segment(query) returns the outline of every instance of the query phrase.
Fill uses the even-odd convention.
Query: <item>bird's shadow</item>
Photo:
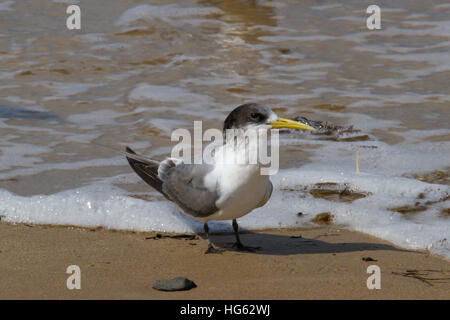
[[[287,234],[276,234],[260,232],[252,232],[240,227],[240,239],[244,246],[255,247],[260,247],[260,249],[249,251],[240,251],[240,252],[253,254],[276,255],[316,254],[353,252],[362,251],[380,251],[385,250],[401,252],[411,252],[420,253],[420,252],[401,249],[388,244],[364,242],[329,242],[317,239],[319,237],[313,238],[308,238]],[[232,252],[237,250],[232,247],[236,239],[234,233],[230,231],[231,225],[222,221],[213,221],[209,224],[217,231],[210,234],[209,238],[216,247]],[[195,229],[198,231],[202,230],[203,226],[200,222],[180,213],[179,217],[187,222],[193,223]],[[340,234],[322,234],[323,238],[333,236],[340,236]],[[197,232],[198,235],[205,239],[205,233]]]
[[[313,254],[336,253],[340,253],[360,251],[370,251],[385,250],[405,252],[411,252],[407,250],[403,250],[387,244],[363,242],[328,242],[312,238],[294,237],[290,235],[285,235],[262,233],[256,233],[248,232],[240,235],[242,243],[247,246],[256,247],[260,247],[260,249],[252,251],[243,251],[252,254],[279,255]],[[215,234],[210,238],[214,245],[227,251],[236,251],[232,246],[235,240],[234,234]]]

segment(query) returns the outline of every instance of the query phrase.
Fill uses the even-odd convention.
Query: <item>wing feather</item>
[[[163,191],[186,213],[194,217],[206,217],[213,214],[219,210],[216,206],[216,202],[219,197],[217,188],[213,188],[212,190],[205,185],[204,178],[214,167],[205,164],[199,165],[185,164],[181,164],[168,170],[167,177],[163,184]]]
[[[217,188],[209,189],[204,182],[204,177],[214,168],[210,165],[203,164],[199,165],[185,164],[181,161],[176,162],[172,159],[168,159],[160,163],[136,154],[131,148],[127,147],[126,152],[128,162],[135,172],[148,184],[164,195],[167,199],[172,201],[179,206],[183,212],[194,217],[206,217],[217,212],[216,202],[219,197]]]

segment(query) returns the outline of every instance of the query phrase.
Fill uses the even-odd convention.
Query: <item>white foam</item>
[[[286,189],[308,187],[317,182],[328,182],[345,183],[350,190],[368,192],[372,193],[368,197],[357,200],[352,203],[338,203],[316,199],[306,193],[302,200],[293,201],[297,206],[295,210],[302,211],[306,216],[322,212],[330,212],[334,215],[336,223],[348,225],[352,229],[360,231],[391,241],[403,247],[413,249],[431,249],[439,246],[438,253],[450,259],[450,245],[442,243],[443,239],[448,239],[450,235],[450,221],[443,217],[439,217],[440,210],[449,205],[449,201],[444,202],[440,201],[450,194],[450,187],[442,185],[434,185],[421,182],[416,180],[390,176],[365,174],[359,175],[346,173],[345,175],[334,172],[322,170],[317,171],[309,170],[288,170],[278,181],[279,185]],[[424,203],[428,201],[437,203],[429,205],[429,210],[418,213],[413,217],[406,218],[402,214],[388,210],[388,208],[409,205],[414,206],[417,201]],[[274,204],[273,210],[284,202],[290,202],[291,198],[299,197],[296,193],[289,195],[288,191],[275,196],[274,201],[269,203],[268,209]],[[418,201],[420,193],[424,195],[424,199]]]
[[[63,225],[72,225],[88,227],[101,226],[112,229],[148,231],[152,230],[161,231],[171,231],[178,230],[182,232],[193,231],[188,219],[183,216],[168,202],[157,202],[149,203],[126,196],[118,189],[110,185],[103,184],[99,185],[61,192],[57,194],[47,196],[41,195],[30,197],[23,197],[12,194],[4,190],[0,190],[0,198],[4,204],[0,210],[0,214],[5,216],[5,221]]]
[[[398,176],[433,171],[437,168],[445,168],[450,166],[450,161],[448,157],[450,146],[450,142],[446,141],[436,142],[435,143],[424,141],[425,137],[423,136],[417,139],[413,136],[403,135],[405,141],[392,145],[377,141],[364,141],[344,142],[338,143],[316,140],[313,142],[322,146],[309,159],[313,162],[303,165],[304,170],[333,170],[344,173],[355,171],[356,153],[358,146],[371,146],[374,148],[363,148],[360,152],[360,167],[363,173],[377,174],[381,174],[389,176]],[[367,126],[374,126],[374,124],[367,122]],[[294,143],[299,144],[298,138]],[[448,133],[449,129],[444,131]]]

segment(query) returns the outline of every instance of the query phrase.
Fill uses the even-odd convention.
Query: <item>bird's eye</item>
[[[251,118],[256,120],[260,119],[260,114],[258,113],[251,113]]]

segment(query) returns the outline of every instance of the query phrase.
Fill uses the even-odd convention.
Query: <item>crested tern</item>
[[[263,206],[269,199],[272,193],[273,187],[268,175],[262,175],[260,171],[261,163],[225,163],[218,158],[228,151],[227,155],[237,156],[243,156],[245,143],[245,136],[237,134],[236,139],[228,140],[215,150],[213,163],[192,164],[184,163],[182,159],[168,158],[161,162],[156,161],[137,154],[130,148],[126,147],[126,157],[133,170],[148,184],[158,191],[177,206],[185,214],[204,223],[204,228],[208,244],[208,248],[205,253],[219,253],[223,250],[214,247],[209,238],[208,220],[231,220],[236,240],[233,246],[239,250],[247,250],[251,252],[253,248],[244,246],[240,240],[238,226],[236,219],[250,213],[253,209]],[[227,117],[224,122],[223,131],[224,137],[229,129],[245,131],[250,130],[267,130],[282,128],[309,130],[315,130],[311,126],[295,121],[278,117],[270,108],[254,103],[248,103],[236,107]]]

